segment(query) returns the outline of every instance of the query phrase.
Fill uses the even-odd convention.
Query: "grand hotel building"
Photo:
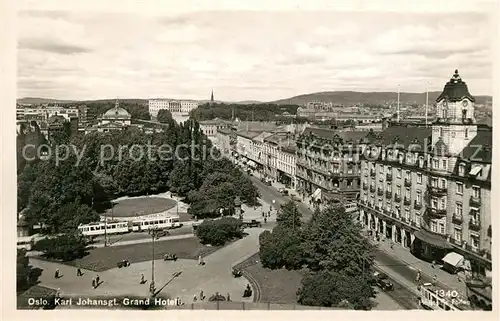
[[[370,143],[365,150],[361,163],[360,221],[377,235],[391,239],[407,248],[416,256],[428,260],[441,261],[448,253],[454,252],[464,257],[463,262],[469,262],[472,271],[487,276],[491,271],[491,238],[492,234],[490,198],[491,184],[492,132],[490,127],[477,125],[474,114],[474,98],[469,92],[466,84],[456,71],[436,101],[436,119],[430,126],[405,126],[401,124],[394,124],[380,133],[372,133],[368,136]]]

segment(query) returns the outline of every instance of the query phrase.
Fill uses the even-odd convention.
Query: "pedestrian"
[[[228,294],[227,292],[227,300],[228,302],[231,301],[230,296],[229,292]]]
[[[193,297],[193,302],[197,302],[197,297],[195,293]]]
[[[100,285],[99,284],[100,278],[98,274],[96,277],[96,287]]]
[[[57,280],[59,277],[59,271],[60,270],[56,269],[54,276]]]
[[[420,269],[419,271],[418,269],[416,276],[416,283],[420,283],[421,275]]]
[[[264,221],[264,223],[267,223],[267,218],[265,216]]]
[[[140,284],[144,284],[145,282],[144,274],[141,274],[141,279]]]
[[[431,265],[431,266],[434,270],[435,266],[435,260],[432,260]]]
[[[202,261],[202,259],[201,255],[199,255],[198,260],[198,265],[201,265]]]
[[[96,286],[96,282],[95,278],[92,278],[92,286],[95,290]]]
[[[82,273],[80,268],[77,268],[77,276],[81,276],[84,274]]]
[[[205,300],[204,299],[204,294],[203,290],[200,290],[200,295],[199,296],[201,301]]]
[[[433,285],[435,285],[437,281],[437,276],[436,273],[433,277],[432,282]]]

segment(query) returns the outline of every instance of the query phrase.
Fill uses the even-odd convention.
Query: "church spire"
[[[213,90],[212,88],[211,96],[211,100],[210,100],[212,104],[214,101],[214,95]]]
[[[119,103],[118,98],[116,98],[115,105],[115,114],[118,114]]]

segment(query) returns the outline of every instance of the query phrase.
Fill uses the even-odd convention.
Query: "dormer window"
[[[439,167],[439,163],[438,159],[433,159],[433,167],[434,169],[438,169]]]
[[[464,176],[465,174],[465,164],[461,163],[460,165],[459,163],[458,173],[460,176]]]

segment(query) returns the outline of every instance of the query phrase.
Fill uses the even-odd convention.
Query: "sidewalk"
[[[371,242],[376,244],[380,250],[400,261],[411,269],[415,271],[415,276],[418,270],[420,270],[422,275],[422,281],[425,282],[432,279],[436,274],[437,278],[437,286],[446,290],[456,290],[464,296],[466,296],[466,286],[463,280],[459,281],[459,276],[443,271],[439,265],[435,265],[434,269],[431,264],[421,260],[412,255],[408,249],[404,248],[401,244],[394,243],[392,250],[390,247],[391,242],[389,240],[377,242]],[[416,283],[414,282],[409,282],[408,286],[415,287]],[[403,282],[406,286],[406,281]]]

